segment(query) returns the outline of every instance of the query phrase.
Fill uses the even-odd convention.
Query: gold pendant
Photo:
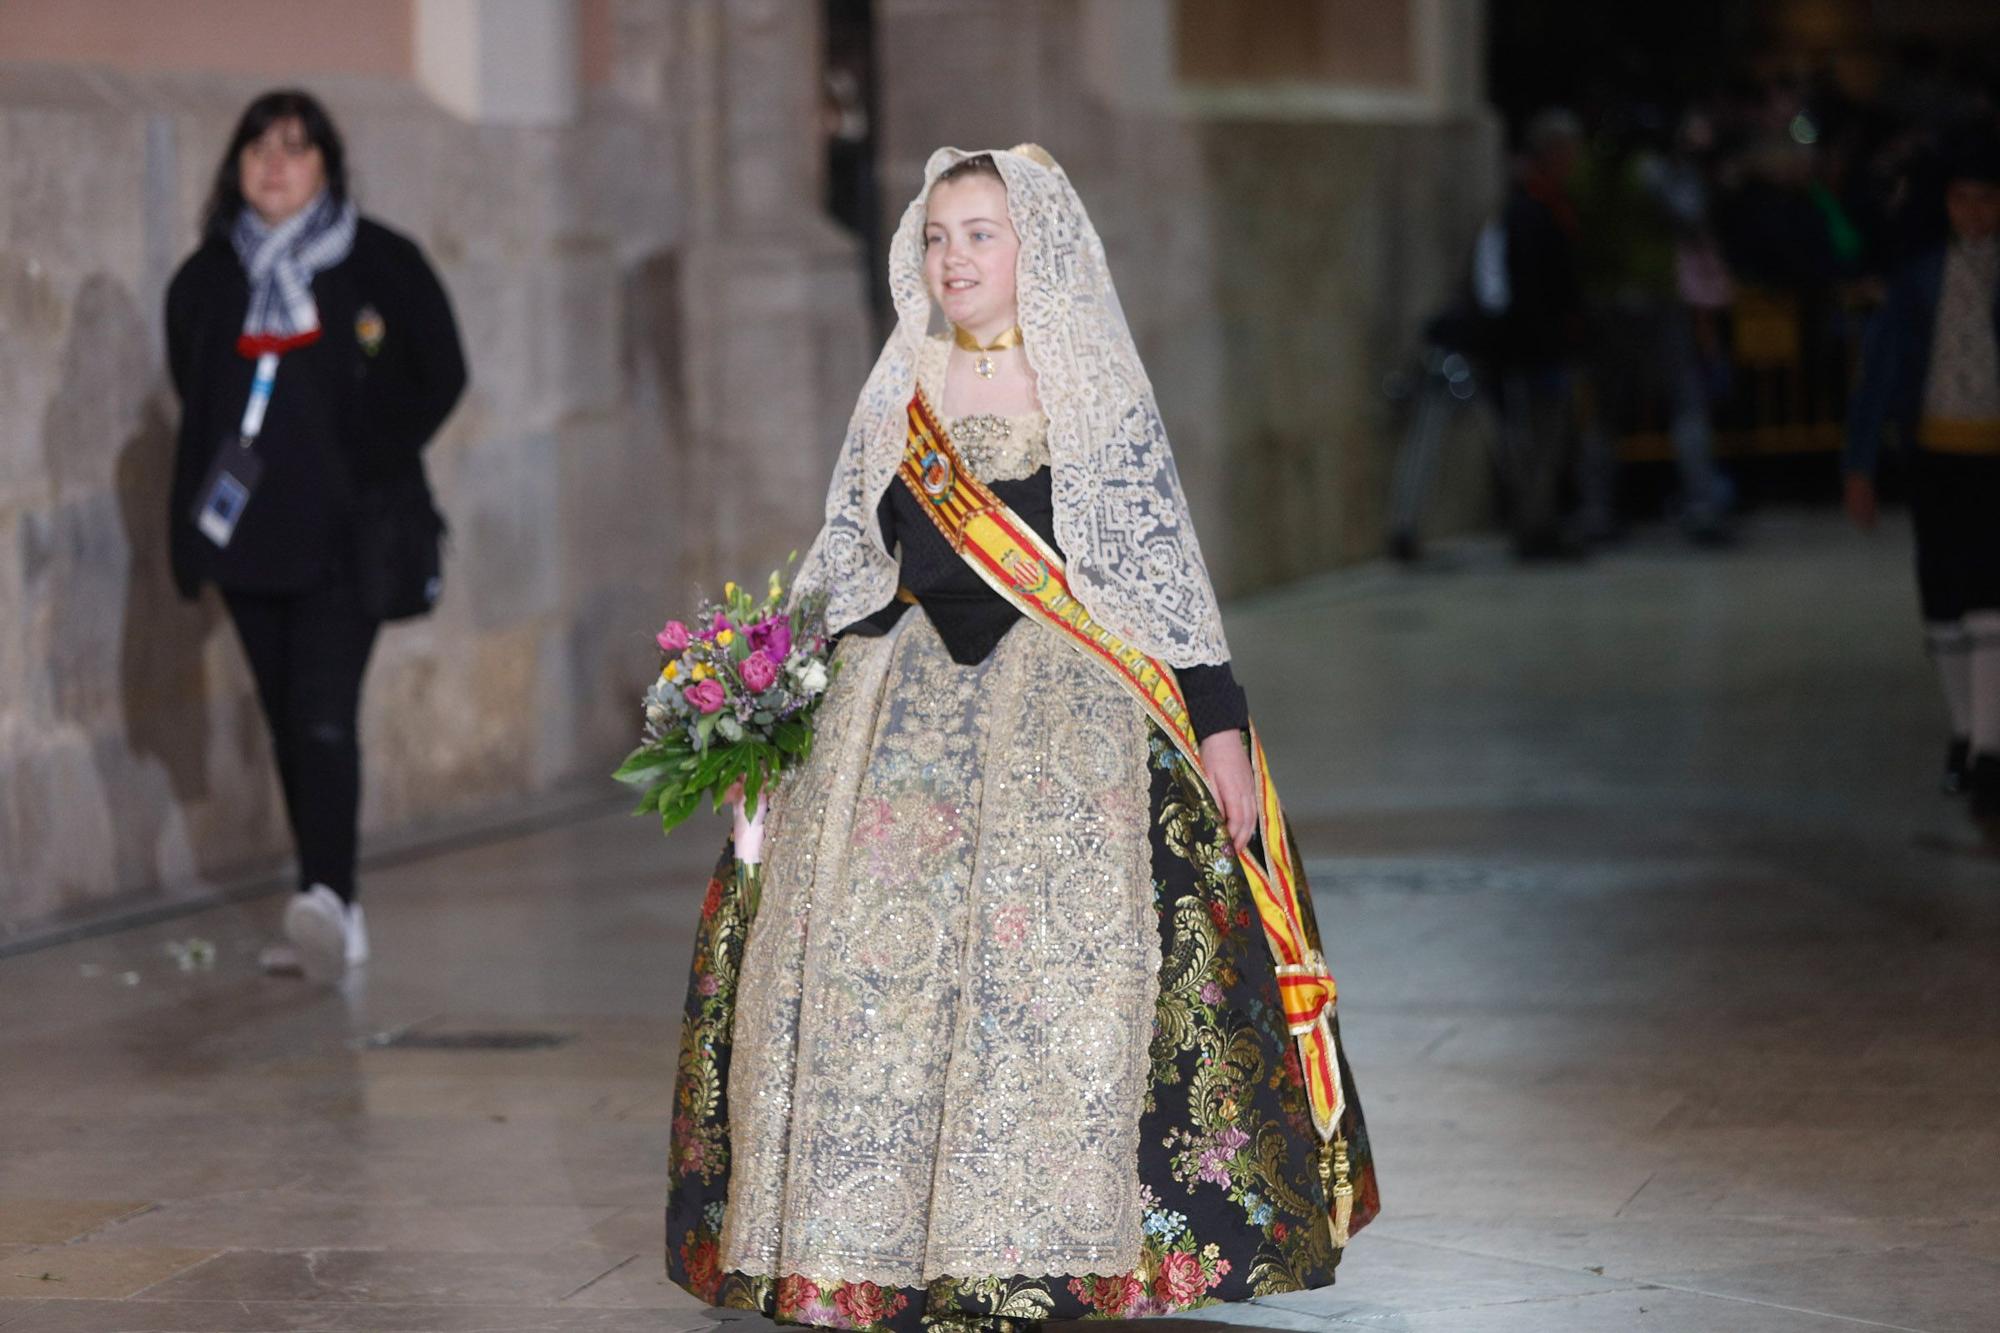
[[[975,371],[981,378],[991,380],[996,372],[996,366],[994,362],[989,356],[981,355],[975,361],[974,367]]]

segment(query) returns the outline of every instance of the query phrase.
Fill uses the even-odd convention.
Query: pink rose
[[[780,1277],[777,1287],[775,1303],[777,1316],[782,1319],[792,1319],[819,1301],[821,1293],[817,1285],[807,1278],[799,1275]]]
[[[691,639],[687,626],[678,620],[669,620],[656,637],[656,642],[663,653],[677,656],[689,646]]]
[[[1176,1251],[1162,1257],[1153,1292],[1158,1300],[1170,1306],[1184,1306],[1202,1295],[1208,1289],[1199,1260],[1192,1252]]]
[[[906,1306],[908,1298],[901,1293],[866,1282],[844,1283],[832,1296],[833,1306],[857,1328],[871,1327],[898,1313]]]
[[[708,678],[689,686],[683,694],[687,701],[704,714],[717,713],[726,703],[726,693],[721,683],[716,679]]]
[[[748,637],[753,648],[763,650],[776,662],[783,662],[791,652],[792,636],[789,622],[783,615],[775,615],[748,629]]]
[[[753,693],[762,693],[774,684],[779,673],[779,667],[762,648],[751,653],[738,667],[738,674],[744,686]]]
[[[714,1237],[705,1235],[699,1238],[690,1230],[680,1251],[689,1289],[701,1299],[712,1304],[720,1289],[722,1276],[719,1260],[719,1245]]]
[[[1144,1297],[1144,1286],[1135,1275],[1127,1274],[1113,1277],[1071,1278],[1068,1284],[1070,1292],[1087,1306],[1107,1315],[1120,1315],[1134,1309]]]

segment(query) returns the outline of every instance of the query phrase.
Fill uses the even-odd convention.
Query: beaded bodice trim
[[[1047,419],[1040,411],[1017,415],[979,414],[947,419],[946,426],[965,463],[979,480],[988,483],[1026,479],[1050,464]]]

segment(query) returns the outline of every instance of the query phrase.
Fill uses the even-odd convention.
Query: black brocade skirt
[[[710,1305],[758,1311],[781,1322],[846,1329],[914,1330],[926,1325],[1001,1330],[1053,1320],[1127,1318],[1330,1285],[1342,1252],[1333,1247],[1319,1140],[1310,1122],[1294,1044],[1286,1033],[1272,963],[1243,875],[1229,856],[1219,815],[1202,784],[1165,736],[1149,727],[1151,850],[1162,964],[1138,1164],[1145,1231],[1139,1266],[1125,1274],[964,1274],[905,1288],[832,1281],[811,1273],[753,1274],[725,1271],[719,1262],[730,1175],[728,1080],[735,1001],[751,910],[727,849],[703,901],[684,1019],[666,1209],[666,1267],[671,1279]],[[1356,1230],[1380,1211],[1375,1173],[1360,1103],[1343,1058],[1347,1106],[1342,1127],[1352,1162]]]

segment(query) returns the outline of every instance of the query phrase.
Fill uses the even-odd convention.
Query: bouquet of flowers
[[[801,763],[811,750],[812,720],[833,675],[823,598],[804,598],[787,612],[779,573],[772,573],[765,598],[757,602],[733,582],[725,584],[722,602],[702,601],[693,624],[670,619],[656,637],[665,663],[644,697],[643,743],[628,756],[614,776],[642,793],[638,813],[658,813],[667,832],[691,815],[706,797],[717,811],[732,787],[741,781],[746,809],[756,811],[759,793],[784,771]]]

